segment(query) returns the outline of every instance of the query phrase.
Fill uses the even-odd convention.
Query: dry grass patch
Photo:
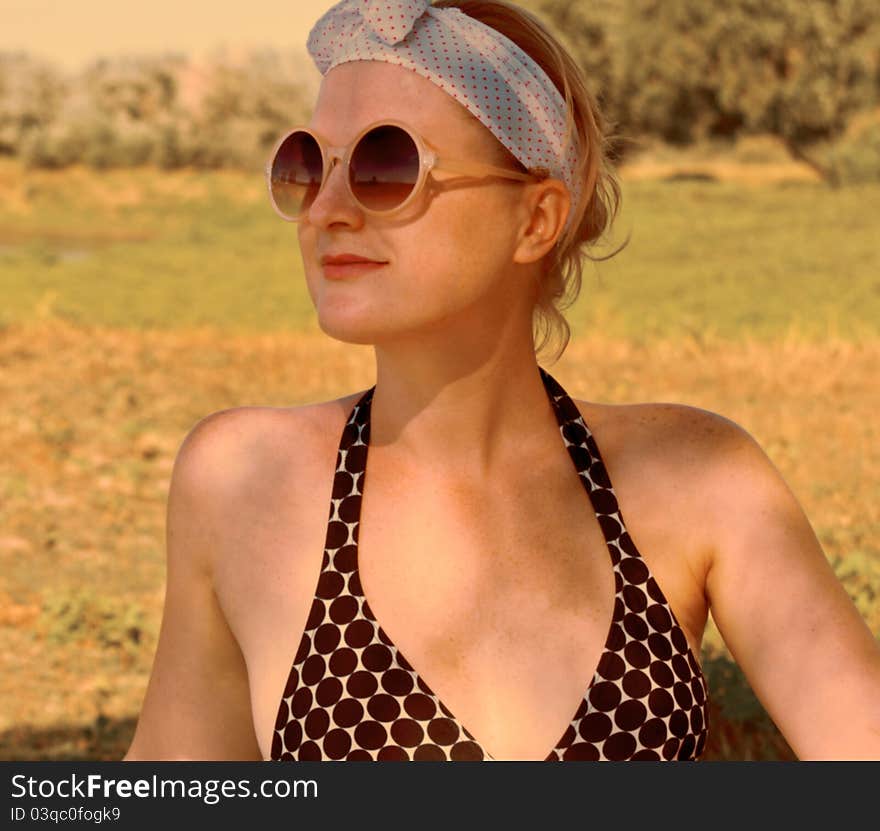
[[[110,758],[124,750],[145,688],[160,618],[164,575],[164,507],[174,455],[187,431],[202,417],[218,409],[243,405],[287,406],[351,393],[373,383],[371,350],[339,344],[318,333],[227,336],[218,332],[142,332],[74,327],[52,320],[0,330],[0,551],[0,758]],[[874,631],[880,633],[880,556],[878,552],[880,460],[876,428],[880,397],[874,371],[880,360],[880,341],[809,343],[792,338],[772,343],[684,340],[641,344],[592,336],[573,342],[563,360],[551,370],[574,396],[619,403],[652,400],[678,401],[724,413],[755,435],[791,485]],[[716,712],[713,754],[737,757],[785,754],[782,744],[754,721]],[[711,632],[708,647],[722,655]]]

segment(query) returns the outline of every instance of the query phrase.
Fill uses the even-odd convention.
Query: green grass
[[[570,315],[575,333],[595,325],[639,340],[660,335],[715,334],[727,337],[775,337],[794,329],[803,335],[820,338],[835,334],[845,338],[859,334],[875,334],[880,328],[880,260],[876,240],[880,210],[880,186],[864,186],[832,190],[821,185],[797,184],[757,188],[717,182],[647,182],[627,185],[616,235],[619,241],[631,232],[631,244],[612,260],[585,268],[582,295]]]
[[[22,187],[24,210],[0,206],[0,323],[53,314],[79,323],[171,329],[205,324],[240,331],[278,331],[312,327],[315,320],[302,275],[294,227],[277,219],[265,199],[259,174],[167,174],[144,170],[109,174],[46,175]],[[585,267],[582,295],[569,314],[575,335],[595,327],[639,340],[679,334],[774,337],[793,329],[808,337],[872,335],[880,329],[880,258],[875,241],[880,205],[880,185],[832,189],[812,184],[758,187],[702,181],[627,183],[615,237],[618,242],[631,232],[630,246],[610,261]],[[114,207],[82,183],[111,195],[128,184],[140,195]],[[161,187],[173,180],[181,187]]]
[[[195,198],[150,189],[150,179],[164,174],[137,170],[131,174],[144,193],[139,204],[109,206],[87,197],[83,206],[62,174],[30,196],[34,209],[29,217],[0,209],[0,284],[4,298],[0,319],[8,322],[51,314],[81,323],[144,328],[175,328],[206,325],[247,331],[297,329],[308,325],[313,313],[304,284],[294,226],[278,220],[266,202],[254,198],[259,175],[250,180],[234,175],[191,174],[186,178],[203,190]],[[244,185],[243,198],[235,198],[235,184]]]

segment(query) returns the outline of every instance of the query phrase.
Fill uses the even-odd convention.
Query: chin
[[[338,321],[327,321],[323,320],[319,317],[318,321],[319,327],[323,332],[332,338],[341,342],[359,345],[373,345],[377,339],[375,336],[368,328],[343,324]]]
[[[386,288],[363,283],[358,285],[335,285],[319,286],[312,294],[319,327],[327,335],[341,342],[364,345],[372,345],[408,340],[415,336],[435,334],[448,329],[465,312],[465,319],[473,319],[472,298],[452,295],[448,291],[443,297],[423,294],[402,297]]]
[[[320,329],[329,336],[341,342],[364,345],[371,345],[389,335],[389,321],[380,315],[368,313],[366,310],[349,307],[345,308],[337,306],[329,307],[330,304],[320,304],[317,310],[317,319]]]
[[[362,345],[377,345],[409,338],[432,328],[438,322],[432,318],[426,320],[423,315],[407,316],[400,314],[394,315],[392,311],[386,308],[378,309],[332,306],[328,304],[320,304],[317,311],[317,321],[320,329],[329,336],[341,342]]]

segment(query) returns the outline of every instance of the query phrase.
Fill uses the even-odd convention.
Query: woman
[[[336,401],[289,409],[243,408],[217,413],[198,424],[182,445],[175,465],[168,505],[168,588],[159,650],[129,758],[434,759],[699,759],[706,740],[706,686],[697,659],[709,609],[758,695],[800,758],[880,758],[880,655],[876,642],[832,573],[805,516],[770,461],[744,431],[720,416],[680,405],[610,406],[572,399],[536,362],[535,347],[564,325],[555,304],[577,285],[583,247],[601,237],[616,212],[618,190],[603,157],[602,121],[573,62],[533,19],[503,3],[348,0],[333,7],[314,27],[308,45],[324,77],[312,121],[280,141],[269,170],[271,197],[281,216],[296,221],[307,280],[322,329],[333,338],[375,347],[377,385]]]

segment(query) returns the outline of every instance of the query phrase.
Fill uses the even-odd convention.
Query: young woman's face
[[[521,314],[529,321],[534,300],[534,281],[511,264],[519,227],[524,218],[523,184],[497,178],[468,178],[440,171],[431,174],[422,193],[404,211],[386,218],[366,215],[348,194],[341,165],[337,165],[307,214],[297,225],[308,287],[323,331],[346,342],[377,344],[446,326],[476,320],[492,329],[492,318]],[[387,118],[409,125],[437,151],[439,157],[499,164],[497,145],[490,132],[453,99],[427,79],[407,69],[382,62],[368,61],[342,64],[325,75],[310,126],[333,146],[347,146],[367,125]],[[326,270],[322,258],[349,253],[385,263],[382,267],[350,275]]]

